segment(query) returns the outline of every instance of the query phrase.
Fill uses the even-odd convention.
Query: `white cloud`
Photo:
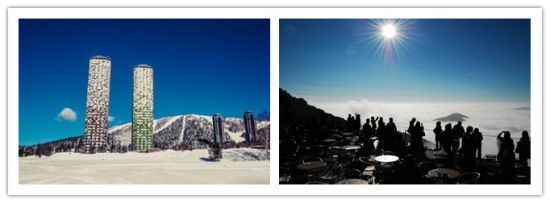
[[[109,115],[108,120],[109,122],[113,121],[115,118],[116,117],[110,116]]]
[[[496,153],[496,141],[494,137],[500,132],[504,130],[510,131],[513,138],[518,139],[524,129],[530,132],[530,116],[529,103],[495,102],[481,102],[477,103],[469,102],[406,102],[408,103],[370,101],[366,99],[349,99],[351,100],[316,97],[309,97],[305,96],[304,98],[308,103],[336,116],[344,118],[349,114],[359,113],[363,124],[368,117],[375,116],[382,116],[387,124],[389,116],[393,118],[399,131],[404,131],[407,129],[409,120],[414,117],[425,125],[426,139],[433,140],[433,135],[432,131],[436,123],[435,119],[441,117],[447,116],[453,113],[460,113],[469,117],[463,122],[463,126],[470,126],[479,128],[482,133],[487,136],[484,141],[485,153]],[[448,122],[441,122],[444,125]],[[457,122],[452,122],[453,126]]]
[[[72,122],[76,121],[77,116],[75,112],[71,109],[67,107],[66,107],[57,115],[56,120],[60,121],[64,120]]]

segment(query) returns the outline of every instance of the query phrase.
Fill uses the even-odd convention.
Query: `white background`
[[[354,6],[371,7],[545,7],[544,1],[484,1],[480,0],[442,3],[438,1],[428,1],[416,0],[414,5],[407,1],[381,1],[368,4],[361,1],[349,1],[341,0],[333,2],[314,1],[316,4],[311,4],[306,1],[281,1],[260,3],[256,1],[237,1],[233,0],[230,5],[228,1],[206,1],[188,2],[188,6],[198,7],[203,6],[215,6],[249,7],[253,6],[304,7],[316,6],[329,7],[350,7]],[[13,1],[2,2],[3,8],[10,7],[137,7],[180,7],[184,6],[171,1],[158,0],[146,2],[137,2],[129,1],[129,3],[99,0],[77,4],[71,1],[53,1],[49,0],[47,5],[42,1]],[[277,169],[278,163],[274,157],[272,163],[272,186],[262,186],[242,187],[237,190],[245,190],[247,194],[272,193],[265,190],[277,190],[288,194],[288,192],[296,194],[315,193],[319,191],[336,192],[343,194],[352,192],[356,194],[368,193],[373,194],[383,194],[373,192],[377,188],[339,187],[326,189],[314,187],[307,187],[277,186]],[[271,24],[272,31],[271,40],[272,51],[271,88],[271,109],[273,121],[278,121],[278,89],[278,53],[273,50],[274,46],[278,46],[273,39],[277,39],[278,32],[274,33],[273,29],[278,28],[278,22],[272,19]],[[471,201],[470,198],[479,198],[486,199],[480,201],[501,201],[505,202],[512,201],[516,202],[528,200],[535,201],[542,201],[544,197],[505,197],[488,196],[484,197],[432,197],[428,199],[415,197],[392,197],[397,201],[445,201],[454,202]],[[411,186],[403,187],[383,188],[384,194],[390,194],[394,191],[402,194],[411,188],[424,194],[436,194],[449,189],[458,193],[467,192],[470,188],[465,190],[461,188],[448,188],[440,186],[426,190]],[[202,191],[207,194],[212,191],[231,191],[230,186],[219,186],[220,188],[213,189],[209,186],[196,186],[179,188],[175,186],[173,190],[167,192],[178,194],[178,192],[193,194],[198,194]],[[122,185],[114,188],[106,187],[90,186],[89,189],[98,191],[109,190],[113,195],[145,189],[143,187],[137,186]],[[15,201],[57,201],[75,202],[75,198],[59,197],[52,198],[36,197],[11,197],[3,196],[6,200]],[[6,83],[7,73],[5,69],[0,71],[1,85],[0,111],[5,115],[7,110],[6,99]],[[6,121],[17,122],[17,118],[2,116],[0,122],[2,136],[2,149],[7,146],[4,142],[6,135]],[[367,200],[340,199],[343,197],[322,197],[314,200],[329,201],[390,201],[386,200],[373,200],[381,197],[371,197]],[[354,17],[347,13],[323,12],[323,17]],[[262,201],[255,198],[228,199],[224,197],[218,197],[215,201]],[[104,201],[105,197],[88,197],[77,200],[86,202]],[[150,202],[155,200],[148,197],[127,197],[135,201]],[[66,193],[71,191],[75,186],[63,187],[61,191],[50,190],[52,192]],[[6,164],[6,150],[0,150],[0,162]],[[4,40],[0,41],[7,48],[7,32],[0,32]],[[539,93],[538,101],[540,99],[541,88],[533,87],[532,97]],[[272,136],[276,141],[278,132],[277,126],[274,122]],[[1,49],[0,57],[6,62],[6,49]],[[538,116],[533,103],[532,110],[533,121]],[[296,17],[283,12],[275,17]],[[182,200],[162,199],[156,201],[194,201],[189,199]],[[313,197],[300,197],[301,201],[312,201]],[[36,192],[48,192],[51,188],[36,189]],[[283,197],[269,198],[275,201],[286,201]],[[541,136],[540,125],[532,125],[534,137],[536,126],[540,126],[538,132]],[[6,30],[6,19],[0,21],[2,27]],[[400,17],[392,13],[387,12],[387,17]],[[278,154],[277,147],[272,146],[273,154]],[[6,168],[1,167],[0,172],[7,175]],[[129,201],[118,197],[111,200],[118,201]],[[493,187],[490,191],[500,191],[500,187]],[[479,188],[475,187],[471,190],[477,190],[481,193],[486,193]],[[163,186],[146,186],[149,188],[158,189]],[[268,17],[265,13],[258,13],[254,15]],[[2,189],[7,192],[6,184],[1,184]],[[365,18],[369,16],[363,14],[355,17]],[[544,146],[548,146],[548,138],[544,142]],[[548,156],[544,156],[544,163],[548,161]],[[14,67],[10,61],[10,71]],[[544,20],[544,24],[548,26],[548,21]],[[17,137],[17,135],[10,135],[10,138]],[[343,14],[348,16],[337,16],[337,14]],[[10,123],[10,131],[14,128]],[[5,176],[0,176],[6,182]],[[275,146],[279,142],[272,142]],[[1,17],[6,18],[6,13]],[[540,77],[540,73],[534,76]],[[12,90],[10,84],[10,96]],[[544,75],[548,76],[547,70]],[[547,120],[544,125],[548,126]],[[442,13],[443,16],[449,13]],[[438,193],[434,190],[441,190]],[[545,45],[548,40],[544,40]],[[10,101],[10,110],[12,108]]]

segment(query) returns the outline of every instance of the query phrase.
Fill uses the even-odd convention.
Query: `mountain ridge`
[[[184,114],[159,118],[154,120],[153,124],[154,138],[154,144],[155,148],[184,150],[193,149],[203,149],[208,147],[206,143],[199,141],[202,140],[213,141],[212,117],[203,115],[193,114]],[[245,142],[244,133],[245,132],[243,119],[235,117],[224,117],[223,123],[224,127],[224,148],[245,147],[252,145],[260,145],[269,146],[269,133],[270,121],[256,121],[257,129],[257,137],[253,139],[249,142]],[[111,126],[108,128],[106,148],[111,151],[128,151],[131,147],[131,122]],[[32,145],[20,146],[20,155],[26,151],[36,152],[39,148],[49,153],[72,151],[81,146],[82,139],[82,135]]]
[[[470,118],[469,117],[460,113],[455,113],[457,112],[450,114],[446,116],[434,119],[434,121],[452,122],[456,122],[460,121],[462,122],[466,120],[466,118]]]

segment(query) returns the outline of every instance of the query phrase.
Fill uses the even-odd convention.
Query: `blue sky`
[[[257,114],[270,107],[269,94],[269,19],[234,19],[230,20],[214,19],[209,20],[191,19],[156,19],[122,19],[118,20],[100,19],[22,19],[19,25],[19,116],[20,144],[27,145],[68,137],[82,135],[84,127],[87,79],[89,58],[94,55],[104,55],[112,58],[110,101],[109,114],[115,118],[108,126],[131,122],[133,65],[144,63],[154,67],[154,118],[191,113],[209,115],[219,112],[226,116],[241,117],[245,110],[253,110]],[[57,117],[65,107],[72,109],[76,114],[76,120],[72,121]]]
[[[397,20],[379,19],[366,20],[354,19],[282,19],[280,23],[280,87],[295,95],[325,98],[346,98],[350,99],[365,98],[372,101],[406,102],[419,101],[475,101],[530,101],[530,19],[401,19]],[[391,44],[389,48],[381,45],[383,41],[380,26],[389,23],[396,25],[398,36],[390,39]]]

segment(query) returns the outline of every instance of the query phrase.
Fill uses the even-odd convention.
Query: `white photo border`
[[[8,159],[8,195],[542,195],[543,168],[542,97],[542,8],[8,8],[8,79],[8,135],[7,139]],[[361,19],[384,18],[447,19],[531,19],[531,138],[532,142],[531,169],[531,185],[525,185],[344,185],[279,185],[278,180],[279,96],[279,18],[284,19],[308,18],[313,19]],[[271,122],[271,144],[270,185],[241,185],[231,184],[197,185],[191,184],[173,185],[113,185],[101,184],[95,185],[19,184],[18,156],[19,102],[18,62],[19,56],[18,25],[19,19],[44,19],[85,18],[116,19],[174,18],[181,19],[229,19],[252,18],[270,19],[270,52],[271,78],[270,82]]]

